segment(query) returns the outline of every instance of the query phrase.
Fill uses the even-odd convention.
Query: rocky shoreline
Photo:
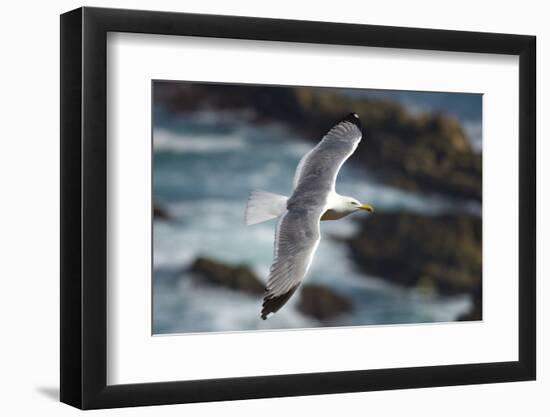
[[[480,154],[474,151],[460,123],[453,118],[443,114],[412,114],[399,104],[378,99],[359,99],[343,94],[337,89],[262,87],[250,88],[237,85],[220,85],[215,90],[203,84],[167,83],[155,82],[155,92],[173,113],[188,112],[202,110],[249,110],[255,124],[275,121],[282,122],[313,142],[317,142],[322,135],[344,115],[351,111],[358,113],[363,123],[365,141],[352,156],[351,161],[377,175],[381,181],[403,189],[426,193],[436,193],[452,197],[480,201],[482,197],[481,182],[482,163]]]
[[[425,293],[435,292],[442,295],[470,294],[474,303],[472,311],[462,319],[481,320],[482,238],[481,219],[475,216],[457,215],[426,216],[409,213],[379,213],[362,221],[361,226],[356,235],[346,241],[352,257],[360,269],[369,274],[381,277],[394,283],[407,287],[414,287]]]
[[[199,284],[220,286],[233,290],[254,295],[261,301],[264,291],[264,284],[258,278],[251,269],[244,265],[232,265],[209,258],[199,256],[193,263],[190,269],[194,276],[195,282]],[[322,322],[330,320],[339,315],[351,311],[353,307],[351,302],[348,298],[325,286],[314,284],[304,284],[298,293],[299,299],[298,310],[305,315],[316,319]]]
[[[336,89],[262,87],[250,88],[237,85],[224,85],[211,90],[208,85],[156,82],[154,92],[173,114],[204,110],[241,111],[253,123],[281,122],[315,143],[333,124],[350,111],[358,113],[362,121],[365,140],[350,159],[351,163],[363,168],[380,181],[399,188],[425,194],[435,193],[457,200],[480,203],[482,199],[482,155],[475,152],[459,122],[445,114],[411,114],[402,105],[377,99],[359,99],[344,95]],[[482,231],[480,217],[456,212],[435,216],[398,212],[386,213],[378,211],[374,215],[360,220],[360,228],[356,235],[344,241],[357,267],[364,272],[406,287],[415,288],[421,292],[445,295],[469,294],[473,302],[473,308],[459,320],[480,320],[482,316],[481,294],[482,264]],[[263,284],[247,266],[231,266],[208,258],[197,258],[191,269],[201,284],[218,285],[262,297]],[[305,284],[300,292],[299,311],[324,322],[353,309],[352,301],[328,288]],[[155,220],[170,220],[170,214],[160,208],[155,208]]]

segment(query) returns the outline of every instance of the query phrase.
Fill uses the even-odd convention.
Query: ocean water
[[[175,116],[158,108],[155,116],[153,189],[155,204],[167,210],[174,219],[168,222],[154,220],[153,331],[157,334],[299,328],[309,327],[438,322],[452,321],[471,308],[469,296],[444,297],[422,293],[390,284],[379,277],[369,276],[357,270],[340,238],[352,235],[357,227],[356,218],[368,214],[358,213],[338,221],[321,223],[322,239],[305,282],[325,285],[350,298],[354,310],[328,323],[321,323],[300,313],[295,307],[300,295],[293,297],[285,307],[266,321],[260,320],[261,297],[219,287],[198,284],[187,270],[197,256],[205,256],[225,262],[250,266],[262,280],[266,281],[272,257],[275,221],[252,226],[244,225],[244,212],[248,195],[252,189],[261,189],[287,195],[291,192],[294,173],[298,160],[314,145],[280,125],[252,125],[248,112],[204,112]],[[338,192],[372,204],[378,212],[397,210],[436,214],[448,211],[457,203],[438,196],[422,196],[383,185],[374,181],[365,171],[354,166],[353,157],[341,168],[337,183]],[[479,206],[465,203],[464,208],[476,212]]]

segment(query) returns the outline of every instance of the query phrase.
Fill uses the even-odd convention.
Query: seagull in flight
[[[253,191],[248,200],[245,215],[246,224],[251,225],[278,218],[278,222],[275,233],[274,254],[269,276],[265,289],[261,315],[264,320],[277,311],[287,302],[301,284],[311,264],[320,240],[320,221],[339,219],[360,210],[364,210],[370,213],[374,212],[372,206],[361,203],[356,199],[338,194],[335,189],[336,177],[342,165],[356,149],[362,137],[360,120],[357,114],[351,113],[329,130],[319,143],[300,160],[294,178],[294,191],[290,197],[259,190]]]

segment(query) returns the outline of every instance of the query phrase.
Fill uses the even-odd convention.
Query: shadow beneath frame
[[[53,401],[59,401],[60,394],[60,390],[59,387],[55,386],[51,386],[47,387],[37,387],[36,390],[39,393]]]

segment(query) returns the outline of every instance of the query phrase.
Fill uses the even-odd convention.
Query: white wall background
[[[78,411],[57,402],[58,390],[59,218],[59,14],[82,5],[78,1],[62,0],[55,2],[5,2],[2,9],[1,35],[0,96],[0,183],[2,194],[0,221],[0,278],[2,285],[0,308],[2,339],[0,346],[0,409],[2,415],[75,415]],[[404,415],[421,416],[507,415],[549,416],[550,362],[547,357],[550,341],[549,327],[546,322],[550,309],[544,302],[550,295],[550,262],[543,258],[550,248],[550,222],[539,214],[550,210],[550,192],[543,193],[543,188],[550,178],[550,165],[542,166],[542,162],[550,157],[550,146],[541,139],[550,134],[549,122],[543,119],[550,94],[548,80],[543,72],[550,73],[550,33],[544,1],[526,0],[509,5],[503,1],[484,2],[465,0],[452,2],[430,1],[370,1],[322,2],[304,1],[204,0],[192,2],[158,0],[88,1],[85,5],[317,20],[530,34],[538,36],[538,194],[538,250],[539,376],[536,382],[335,395],[98,411],[94,415],[150,415],[245,416],[294,415],[300,412],[318,415]],[[503,194],[503,210],[507,200]]]

